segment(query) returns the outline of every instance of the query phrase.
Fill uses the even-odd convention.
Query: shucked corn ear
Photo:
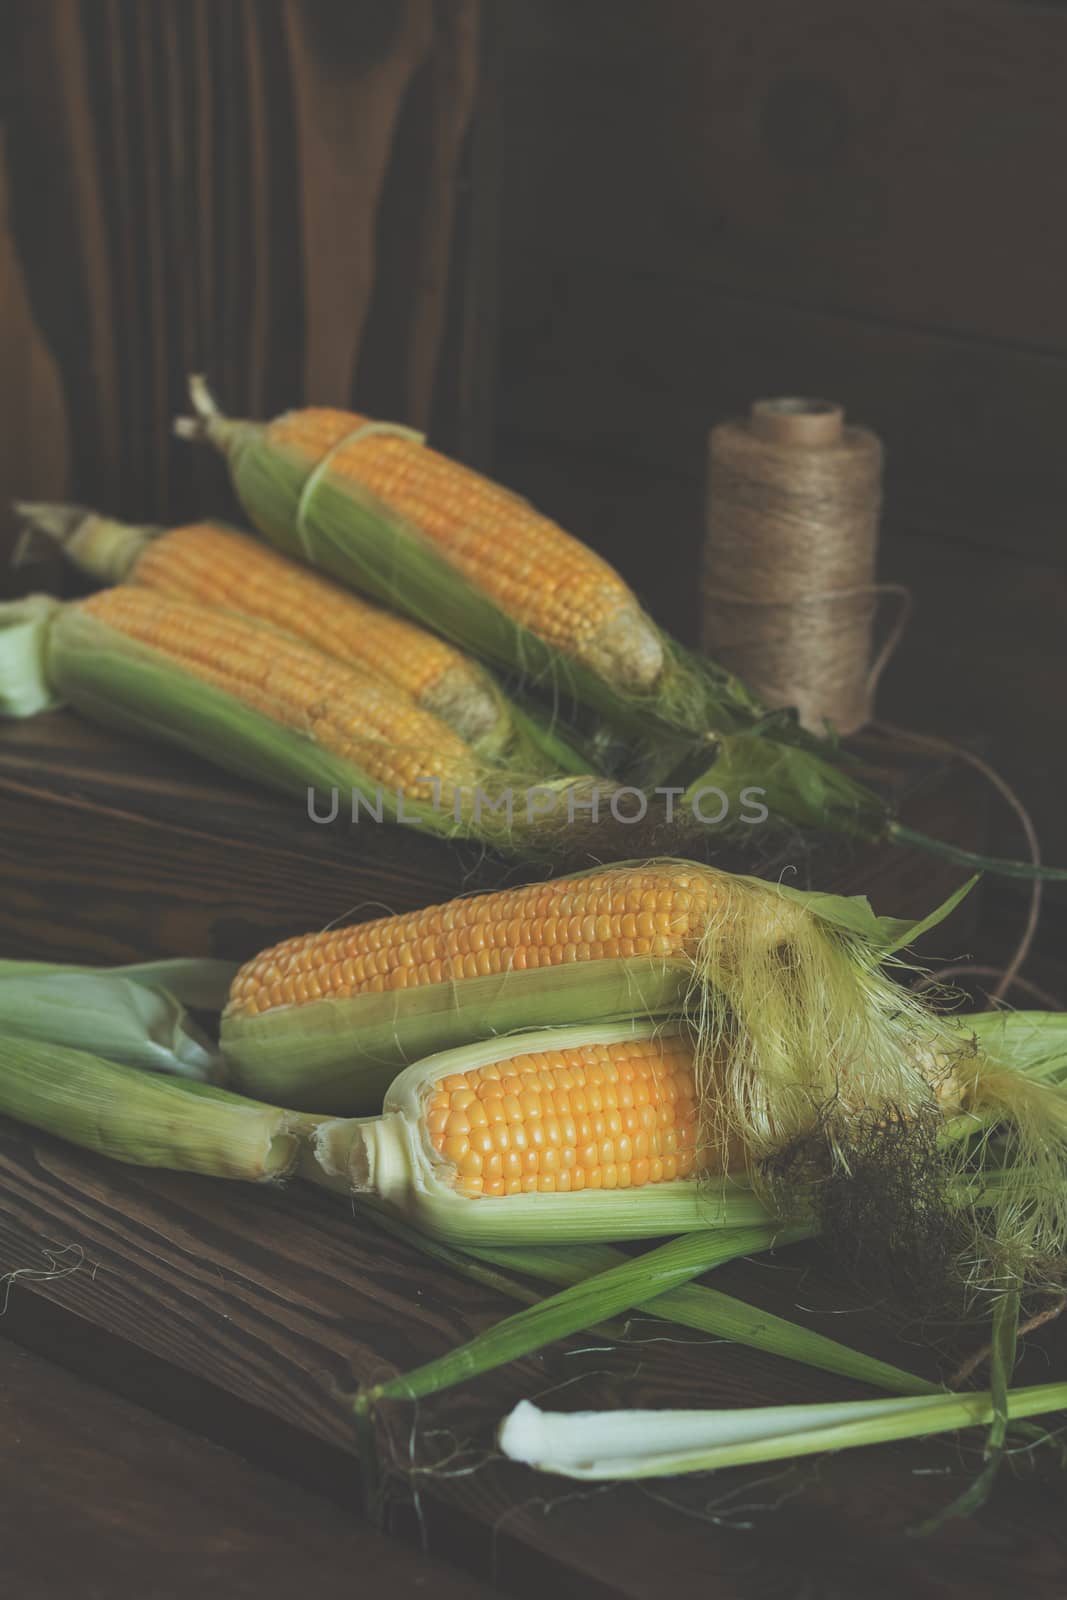
[[[620,868],[460,899],[427,909],[286,940],[246,963],[236,975],[222,1025],[223,1046],[241,1082],[254,1094],[342,1111],[374,1109],[399,1066],[442,1048],[533,1025],[678,1012],[684,1002],[703,929],[712,915],[726,909],[734,879],[681,861]],[[783,903],[767,898],[766,911],[773,923],[782,913]]]
[[[593,820],[602,798],[607,805],[613,787],[591,777],[541,781],[484,760],[453,730],[395,686],[328,657],[304,642],[254,619],[181,601],[135,585],[121,585],[65,606],[41,596],[0,609],[0,714],[23,715],[60,696],[91,718],[176,743],[230,770],[307,799],[318,796],[320,818],[351,812],[360,820],[406,822],[449,837],[471,837],[506,851],[552,855],[561,848],[610,848],[612,834]]]
[[[451,1239],[476,1244],[651,1236],[721,1225],[740,1226],[768,1219],[767,1209],[743,1183],[724,1179],[718,1153],[702,1149],[692,1043],[675,1028],[623,1025],[545,1030],[446,1052],[405,1069],[389,1088],[380,1118],[320,1122],[314,1142],[318,1162],[343,1190],[368,1193],[411,1216],[421,1227]]]
[[[865,901],[802,893],[689,862],[663,861],[624,866],[447,903],[427,910],[286,941],[246,964],[236,976],[220,1034],[224,1054],[240,1086],[258,1097],[345,1113],[373,1108],[399,1065],[437,1050],[525,1027],[687,1015],[694,1033],[696,1073],[706,1140],[720,1149],[736,1138],[754,1162],[798,1138],[825,1134],[835,1152],[847,1148],[849,1121],[868,1119],[871,1108],[889,1104],[905,1115],[936,1106],[941,1081],[950,1082],[963,1046],[923,1004],[879,971],[880,960],[916,928],[874,917]]]
[[[446,641],[358,597],[287,559],[256,538],[216,522],[203,522],[171,529],[132,526],[74,506],[20,504],[17,509],[29,528],[58,539],[70,559],[85,573],[105,583],[133,582],[174,598],[206,606],[219,606],[276,626],[361,671],[385,679],[410,695],[420,706],[450,724],[466,740],[491,752],[507,737],[509,717],[501,695],[484,671]]]

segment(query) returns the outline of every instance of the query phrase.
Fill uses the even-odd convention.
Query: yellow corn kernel
[[[219,688],[278,723],[301,732],[361,770],[371,781],[428,803],[435,802],[434,778],[444,792],[475,781],[477,765],[471,749],[456,733],[393,686],[326,657],[303,642],[242,617],[165,596],[138,586],[121,585],[100,591],[77,603],[78,608],[111,628],[169,658],[179,668]],[[307,980],[313,977],[320,994],[330,992],[309,966],[300,974],[303,999],[314,997]],[[284,968],[275,983],[285,984]]]
[[[476,1068],[466,1075],[466,1087],[448,1089],[445,1082],[427,1087],[423,1120],[424,1133],[440,1160],[442,1176],[464,1195],[572,1191],[583,1188],[626,1188],[693,1176],[698,1166],[698,1110],[691,1045],[681,1037],[667,1037],[538,1052],[532,1059],[544,1087],[526,1092],[507,1120],[510,1159],[491,1153],[469,1113],[477,1106],[485,1113],[499,1102],[497,1079]],[[605,1121],[622,1129],[617,1138],[600,1131],[593,1137],[581,1136],[574,1118],[555,1116],[556,1105],[590,1084],[595,1079],[608,1115]],[[643,1134],[642,1111],[624,1103],[622,1088],[640,1083],[646,1104],[660,1113],[651,1132]],[[449,1110],[470,1128],[461,1133],[449,1133]],[[643,1156],[632,1158],[633,1141],[643,1137]],[[518,1145],[526,1146],[520,1160]]]
[[[268,426],[270,443],[299,452],[314,466],[333,450],[330,475],[360,485],[421,532],[462,575],[516,622],[621,687],[645,691],[655,684],[664,665],[661,640],[628,587],[610,565],[521,498],[409,437],[374,431],[349,439],[367,419],[323,407],[290,412]]]
[[[708,917],[725,892],[714,877],[682,862],[633,868],[625,867],[457,900],[423,910],[287,940],[248,961],[235,976],[226,1016],[237,1016],[302,1003],[307,976],[314,973],[323,996],[355,996],[374,989],[420,986],[467,977],[471,937],[481,939],[486,973],[495,975],[522,966],[552,966],[577,959],[577,947],[556,941],[560,908],[566,904],[573,918],[596,917],[606,936],[601,942],[605,960],[619,955],[624,925],[635,917],[650,895],[663,898],[656,931],[635,933],[627,953],[637,957],[662,954],[657,941],[666,940],[671,954],[681,959],[694,953]],[[536,1081],[512,1091],[508,1077],[517,1070],[518,1058],[497,1082],[505,1097],[541,1091]],[[591,1079],[588,1097],[597,1098],[596,1082]],[[498,943],[492,935],[502,928],[505,937]]]
[[[371,675],[388,680],[451,725],[467,740],[474,740],[492,729],[499,713],[492,689],[481,670],[457,649],[423,629],[341,589],[326,578],[304,569],[252,536],[207,521],[170,530],[149,542],[137,560],[128,579],[177,599],[224,608],[265,621],[315,646],[318,650]]]

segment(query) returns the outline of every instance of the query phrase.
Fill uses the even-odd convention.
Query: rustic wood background
[[[186,374],[203,369],[233,414],[266,415],[311,397],[430,427],[446,447],[470,456],[487,436],[483,394],[470,382],[480,360],[471,330],[481,278],[467,243],[484,232],[473,208],[471,125],[481,70],[478,0],[359,0],[150,0],[0,0],[0,556],[13,536],[10,497],[73,497],[132,516],[176,519],[224,499],[220,468],[171,438],[170,419],[185,407]]]
[[[662,617],[696,640],[707,430],[765,393],[825,393],[878,431],[887,446],[887,500],[881,572],[915,590],[916,615],[880,695],[882,715],[943,734],[988,734],[995,758],[1032,808],[1048,860],[1067,861],[1067,539],[1067,457],[1061,444],[1067,407],[1067,230],[1051,194],[1067,152],[1067,11],[1027,0],[901,0],[874,8],[839,0],[659,0],[510,0],[501,9],[499,88],[503,137],[501,307],[496,470],[614,558]],[[1015,821],[998,811],[997,844],[1006,853],[1024,849]]]

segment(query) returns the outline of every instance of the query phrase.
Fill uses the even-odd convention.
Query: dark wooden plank
[[[358,1578],[401,1600],[432,1592],[446,1600],[472,1600],[489,1592],[437,1562],[411,1552],[309,1494],[0,1339],[0,1424],[9,1446],[0,1459],[0,1488],[6,1585],[27,1600],[105,1600],[184,1600],[193,1593],[205,1600],[273,1600],[308,1585],[341,1592]]]
[[[1067,349],[1067,323],[1061,290],[1064,222],[1046,206],[1045,172],[1067,149],[1067,115],[1061,90],[1067,18],[1059,7],[978,0],[914,0],[860,12],[846,0],[815,0],[801,8],[784,0],[709,6],[698,0],[669,0],[657,8],[654,26],[643,0],[616,0],[608,28],[601,0],[527,0],[506,8],[512,44],[504,84],[508,106],[505,252],[513,257],[551,237],[565,241],[566,261],[663,269],[715,288],[1055,349]]]
[[[1006,1477],[984,1517],[919,1542],[902,1537],[909,1525],[964,1486],[980,1458],[951,1444],[903,1445],[801,1464],[662,1484],[653,1495],[628,1487],[578,1490],[493,1461],[491,1427],[506,1407],[522,1394],[558,1397],[561,1404],[753,1404],[859,1395],[863,1389],[729,1345],[647,1342],[654,1330],[641,1323],[631,1331],[640,1344],[574,1340],[417,1408],[394,1407],[384,1420],[383,1459],[390,1467],[392,1526],[423,1528],[433,1554],[454,1556],[517,1595],[534,1595],[548,1582],[563,1596],[659,1597],[667,1571],[676,1583],[713,1585],[724,1600],[809,1596],[998,1595],[1017,1584],[1038,1596],[1059,1594],[1067,1556],[1058,1507],[1062,1481],[1047,1466],[1020,1482]],[[348,1400],[355,1385],[434,1354],[502,1314],[506,1304],[352,1221],[340,1203],[307,1192],[241,1188],[174,1175],[149,1175],[86,1157],[47,1138],[7,1125],[0,1129],[0,1263],[12,1279],[6,1325],[20,1343],[36,1346],[35,1306],[52,1316],[52,1355],[64,1317],[75,1366],[91,1374],[96,1329],[128,1348],[131,1367],[145,1351],[158,1359],[149,1405],[167,1412],[169,1364],[193,1426],[211,1435],[227,1395],[243,1401],[257,1451],[275,1424],[287,1440],[295,1429],[350,1455],[354,1447]],[[939,1368],[918,1329],[903,1327],[883,1306],[860,1300],[809,1249],[722,1270],[719,1286],[934,1375]],[[1062,1334],[1051,1333],[1020,1372],[1039,1378],[1062,1359]],[[470,1473],[423,1472],[460,1444]],[[230,1412],[228,1443],[243,1448]]]
[[[549,868],[491,858],[474,849],[364,820],[357,826],[314,824],[301,803],[227,780],[205,765],[89,727],[68,714],[57,713],[20,724],[0,724],[0,863],[5,891],[0,900],[0,953],[109,962],[138,956],[208,953],[241,959],[278,938],[329,924],[418,907],[465,891],[549,875]],[[920,915],[960,880],[961,873],[910,851],[884,851],[829,840],[787,848],[758,841],[759,855],[720,850],[713,859],[737,870],[793,871],[792,881],[870,893],[882,912]],[[978,849],[984,836],[984,798],[973,776],[962,768],[938,771],[935,763],[872,744],[872,775],[911,795],[909,814],[916,825]],[[962,908],[951,936],[964,937],[972,907]]]

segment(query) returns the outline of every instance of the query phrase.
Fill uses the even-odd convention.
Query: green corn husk
[[[677,1016],[688,1009],[704,1030],[702,1056],[709,1057],[740,1016],[751,1031],[739,1046],[748,1066],[738,1068],[768,1081],[771,1073],[804,1091],[799,1115],[810,1120],[812,1103],[833,1096],[836,1082],[829,1044],[842,1038],[845,1056],[867,1054],[866,1083],[882,1068],[895,1073],[931,1030],[931,1014],[879,972],[879,964],[948,915],[971,886],[967,885],[919,923],[876,917],[865,899],[801,891],[688,863],[672,863],[727,887],[730,913],[711,926],[697,954],[676,960],[644,957],[570,963],[343,998],[320,999],[251,1015],[225,1015],[221,1031],[223,1050],[241,1088],[263,1098],[347,1114],[375,1110],[398,1069],[434,1052],[521,1029]],[[870,1048],[866,1031],[874,1026],[877,1049]],[[739,1084],[739,1101],[749,1093]]]
[[[608,680],[519,625],[449,563],[431,541],[375,495],[331,470],[328,456],[316,462],[291,445],[273,440],[270,426],[222,416],[202,377],[189,380],[195,418],[180,418],[175,427],[181,437],[209,440],[226,458],[236,492],[254,525],[277,547],[399,610],[551,697],[589,708],[631,743],[632,767],[621,775],[646,787],[693,782],[694,770],[707,769],[699,784],[729,791],[764,786],[763,800],[775,822],[841,832],[868,841],[908,844],[962,864],[1017,877],[1067,880],[1067,870],[980,856],[934,840],[900,824],[885,800],[823,759],[833,753],[833,741],[807,734],[791,710],[770,710],[741,681],[716,664],[686,652],[634,607],[648,638],[659,637],[663,668],[652,687],[639,690]],[[413,449],[422,447],[422,436],[387,424],[361,424],[353,418],[353,432],[392,432],[406,435]],[[735,811],[719,832],[745,836],[744,822]]]
[[[213,1085],[163,1077],[58,1044],[15,1037],[0,1031],[0,1112],[82,1147],[128,1164],[184,1170],[219,1177],[258,1182],[285,1177],[296,1170],[302,1150],[317,1125],[315,1118],[242,1099]]]
[[[131,1066],[204,1080],[219,1081],[225,1072],[217,1049],[186,1012],[185,1003],[219,1009],[237,967],[231,963],[209,960],[178,960],[103,969],[83,968],[61,964],[0,961],[0,1028],[5,1033],[85,1050]]]
[[[703,1411],[671,1410],[557,1413],[541,1412],[529,1402],[521,1402],[501,1424],[497,1440],[504,1455],[543,1471],[585,1481],[649,1478],[756,1464],[975,1427],[991,1422],[996,1414],[993,1396],[988,1392],[807,1405]],[[1009,1419],[1024,1418],[1067,1409],[1067,1383],[1053,1383],[1008,1391],[1005,1410]]]
[[[464,705],[455,717],[447,705],[437,711],[484,759],[536,775],[587,774],[594,770],[580,752],[546,717],[512,705],[489,672],[468,659],[467,666],[480,695],[473,711]],[[152,544],[172,531],[159,525],[130,525],[75,505],[18,503],[15,507],[29,534],[58,544],[74,567],[100,584],[110,585],[133,579],[139,559]],[[259,542],[254,536],[220,521],[213,524],[222,535],[246,541],[253,549]],[[243,604],[237,608],[244,616],[266,620],[259,609],[246,610]],[[232,606],[229,596],[222,592],[213,603],[227,610]],[[316,636],[306,642],[323,649]]]
[[[29,628],[25,624],[23,603],[0,608],[0,714],[20,715],[19,706],[67,703],[93,721],[179,746],[237,775],[300,798],[320,821],[355,812],[366,827],[380,821],[409,825],[447,838],[471,838],[509,854],[555,859],[559,855],[618,854],[632,847],[633,829],[595,820],[589,808],[594,797],[606,807],[614,786],[593,776],[545,779],[483,762],[473,785],[457,786],[451,795],[439,784],[436,804],[412,798],[378,784],[353,763],[325,749],[311,735],[289,727],[179,667],[172,660],[76,607],[38,596]]]
[[[49,596],[35,594],[20,600],[0,605],[0,716],[8,718],[26,718],[57,707],[63,703],[46,672],[45,650],[49,624],[54,614],[57,602]]]
[[[238,496],[254,525],[280,548],[449,637],[482,658],[563,700],[590,706],[632,738],[655,733],[671,751],[670,766],[695,744],[706,743],[708,728],[731,730],[752,725],[769,717],[769,709],[734,675],[681,649],[635,608],[647,631],[661,640],[664,667],[654,691],[624,693],[518,624],[447,562],[425,537],[375,496],[326,469],[313,486],[300,524],[301,496],[316,464],[296,450],[272,443],[268,426],[223,417],[201,378],[192,378],[189,387],[198,419],[181,419],[175,428],[182,437],[209,439],[226,457]],[[792,714],[782,713],[779,726],[804,744],[819,743],[799,729]],[[368,431],[400,432],[417,445],[422,436],[383,424],[369,424]]]
[[[665,1290],[631,1307],[640,1315],[755,1349],[892,1392],[906,1394],[941,1392],[935,1384],[813,1331],[706,1286],[689,1283]],[[419,1230],[394,1213],[366,1200],[355,1200],[359,1213],[369,1213],[374,1224],[458,1273],[528,1305],[538,1303],[542,1297],[512,1273],[567,1288],[627,1262],[627,1254],[608,1245],[587,1244],[454,1247]],[[775,1248],[785,1243],[781,1231],[774,1235]],[[609,1336],[627,1339],[626,1327]]]

